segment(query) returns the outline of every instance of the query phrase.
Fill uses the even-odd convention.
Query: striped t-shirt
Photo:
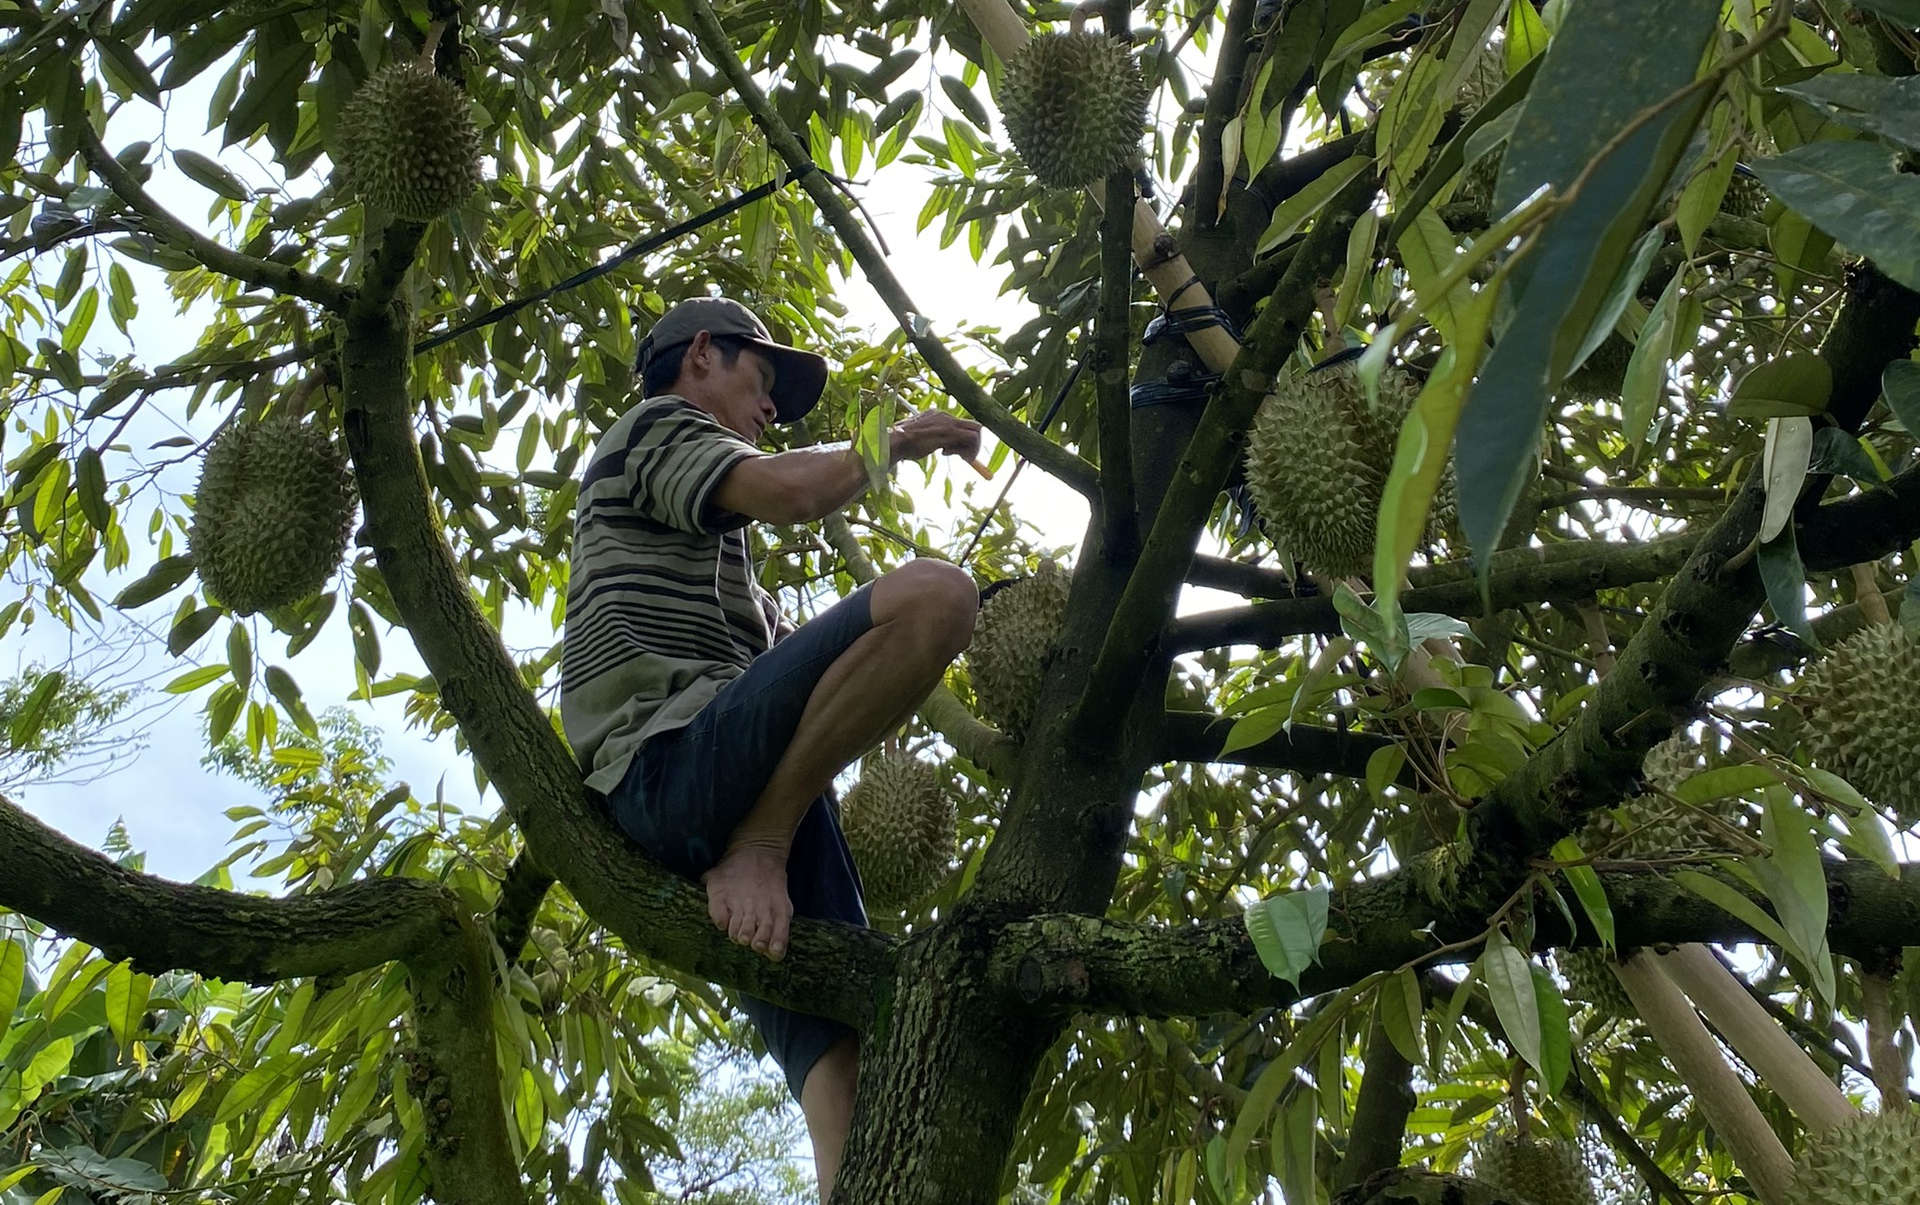
[[[687,724],[719,691],[772,643],[778,608],[755,579],[745,540],[746,517],[716,508],[712,494],[729,469],[762,453],[704,411],[679,396],[660,394],[629,409],[604,435],[589,458],[579,493],[563,640],[561,710],[564,729],[591,787],[606,795],[616,789],[642,742]]]

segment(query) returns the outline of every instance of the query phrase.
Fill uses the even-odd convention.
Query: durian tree
[[[33,622],[99,632],[109,608],[148,618],[205,714],[208,744],[309,772],[327,746],[295,676],[298,652],[330,629],[349,632],[364,697],[404,695],[412,720],[468,757],[502,811],[470,817],[334,775],[275,812],[239,815],[232,864],[286,884],[278,897],[157,879],[0,803],[0,907],[69,942],[43,980],[19,941],[0,942],[0,1000],[21,1002],[0,1049],[0,1193],[25,1204],[162,1195],[364,1202],[655,1199],[684,1111],[670,1043],[730,1027],[719,985],[844,1019],[863,1032],[862,1081],[839,1201],[1254,1201],[1912,1201],[1908,944],[1920,944],[1920,870],[1901,861],[1920,711],[1913,684],[1920,221],[1914,5],[1646,0],[1262,0],[1130,5],[660,3],[489,5],[14,0],[0,12],[4,331],[6,632]],[[595,434],[630,398],[634,326],[715,285],[747,300],[841,369],[797,442],[858,438],[909,407],[954,406],[981,420],[1014,459],[1084,495],[1093,516],[1077,545],[1050,547],[979,491],[943,521],[904,482],[878,487],[822,530],[757,532],[765,582],[800,614],[911,555],[959,558],[990,587],[979,646],[875,760],[867,796],[910,799],[916,860],[869,930],[800,923],[786,961],[768,964],[711,929],[702,895],[627,846],[588,793],[551,715],[576,469]],[[926,323],[832,173],[932,179],[922,226],[1036,308],[1028,322]],[[138,309],[175,305],[204,323],[195,345],[106,354],[90,337],[102,307],[123,331]],[[197,122],[202,104],[224,150],[169,148],[159,109]],[[847,321],[844,293],[871,285],[899,322],[878,335]],[[148,183],[164,169],[205,192],[206,216],[163,206]],[[771,194],[665,242],[639,242],[772,180]],[[1190,585],[1246,600],[1183,608]],[[153,419],[196,434],[132,443]],[[403,643],[428,672],[382,668]]]

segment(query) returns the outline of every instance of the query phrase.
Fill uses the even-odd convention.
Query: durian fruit
[[[863,763],[860,778],[841,802],[842,825],[869,903],[888,909],[908,907],[936,886],[952,861],[956,845],[957,806],[950,781],[942,768],[905,753],[882,752],[868,757]]]
[[[1803,672],[1797,692],[1806,718],[1804,740],[1813,764],[1841,776],[1873,802],[1895,813],[1904,828],[1920,823],[1920,775],[1915,772],[1913,753],[1920,745],[1920,693],[1913,684],[1920,681],[1920,645],[1897,625],[1874,624],[1833,645],[1826,656]]]
[[[1578,835],[1582,848],[1590,854],[1604,850],[1608,856],[1632,859],[1653,859],[1679,854],[1731,849],[1735,841],[1728,830],[1749,827],[1750,807],[1736,797],[1687,806],[1664,795],[1716,760],[1683,730],[1652,747],[1643,761],[1643,775],[1652,791],[1629,800],[1614,813],[1597,813]]]
[[[1635,346],[1618,332],[1608,334],[1580,366],[1567,375],[1563,387],[1564,392],[1573,397],[1589,400],[1617,399],[1624,386],[1625,375]]]
[[[1046,656],[1060,633],[1070,581],[1068,572],[1049,561],[1044,561],[1036,574],[995,593],[981,610],[967,656],[975,694],[982,716],[1011,737],[1022,738],[1028,729],[1045,666]]]
[[[1145,128],[1150,90],[1127,43],[1090,31],[1036,34],[1007,64],[1000,99],[1006,130],[1036,179],[1049,186],[1071,188],[1088,184],[1122,166],[1137,148]]]
[[[230,425],[208,447],[195,493],[194,516],[188,532],[189,549],[208,594],[237,615],[293,604],[319,591],[342,563],[351,530],[355,501],[353,478],[344,457],[326,431],[290,416],[279,415]]]
[[[1304,565],[1338,578],[1372,572],[1377,514],[1394,458],[1399,428],[1418,395],[1418,385],[1402,371],[1390,367],[1381,374],[1377,401],[1371,402],[1355,371],[1343,365],[1284,378],[1259,408],[1250,433],[1246,462],[1247,484],[1269,535]],[[1434,510],[1442,512],[1448,491],[1444,482]]]
[[[1534,1139],[1502,1133],[1476,1148],[1472,1178],[1535,1205],[1599,1205],[1591,1173],[1577,1145],[1558,1138]]]
[[[426,222],[462,204],[481,183],[480,138],[468,98],[455,84],[409,61],[384,67],[366,80],[345,107],[340,123],[344,140],[339,159],[346,180],[363,201],[408,222]]]
[[[1796,1161],[1791,1196],[1797,1205],[1907,1205],[1920,1200],[1920,1114],[1902,1106],[1892,1113],[1863,1114],[1824,1131],[1807,1142]]]
[[[1568,981],[1567,994],[1569,998],[1584,1002],[1605,1017],[1630,1017],[1635,1015],[1635,1008],[1612,968],[1613,956],[1603,949],[1595,948],[1556,951],[1555,959]]]

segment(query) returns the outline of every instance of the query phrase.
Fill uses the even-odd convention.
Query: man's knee
[[[950,563],[924,558],[909,562],[884,575],[875,588],[876,622],[907,620],[929,632],[949,657],[956,655],[969,644],[978,610],[978,591],[969,574]]]

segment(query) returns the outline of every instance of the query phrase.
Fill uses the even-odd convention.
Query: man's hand
[[[970,460],[977,458],[981,446],[982,428],[978,422],[959,418],[941,411],[926,411],[894,424],[890,436],[890,453],[892,461],[916,460],[937,452],[958,456]]]

